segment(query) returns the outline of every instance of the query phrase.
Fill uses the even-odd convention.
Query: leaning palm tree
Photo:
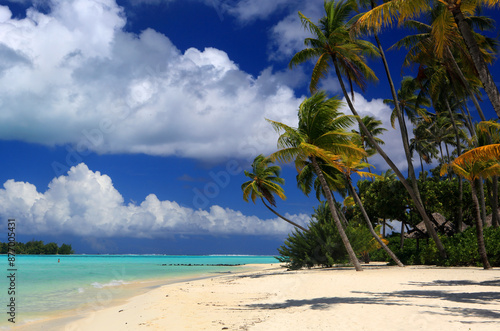
[[[269,206],[266,202],[266,199],[272,206],[276,207],[276,202],[274,196],[275,194],[282,199],[286,199],[283,188],[279,185],[284,183],[284,179],[280,177],[280,172],[281,168],[278,166],[269,166],[272,161],[261,154],[255,158],[252,164],[252,172],[244,171],[244,175],[252,179],[242,184],[241,188],[243,192],[243,198],[247,203],[250,197],[255,204],[255,198],[259,197],[263,203],[272,213],[289,223],[303,231],[307,231],[305,228],[281,215]]]
[[[345,228],[349,224],[343,212],[338,207],[337,201],[333,192],[337,192],[343,197],[345,197],[347,193],[345,185],[345,182],[337,168],[319,159],[318,163],[332,193],[332,199],[343,224]],[[305,162],[302,168],[296,177],[298,188],[308,197],[314,187],[316,198],[320,201],[324,193],[320,182],[317,176],[315,176],[315,171],[311,162]]]
[[[476,76],[476,71],[469,53],[451,14],[443,3],[437,3],[429,14],[432,25],[415,20],[406,20],[404,26],[409,29],[418,30],[418,34],[408,35],[392,46],[398,48],[405,47],[409,50],[403,65],[408,66],[417,63],[421,64],[437,58],[439,64],[450,77],[450,81],[456,94],[460,93],[471,98],[482,120],[484,121],[484,115],[476,97],[479,92],[480,81]],[[496,49],[497,41],[479,34],[474,34],[475,38],[480,46],[481,53],[488,64],[492,63]],[[482,16],[471,16],[467,18],[470,24],[482,30],[494,29],[494,19]]]
[[[315,38],[306,38],[304,42],[307,48],[296,53],[292,58],[289,64],[290,68],[312,59],[317,59],[312,75],[310,87],[312,92],[316,90],[318,82],[327,73],[330,66],[334,67],[340,85],[349,108],[358,121],[359,125],[371,144],[396,174],[408,192],[413,201],[425,224],[428,232],[433,239],[442,257],[446,259],[446,251],[429,218],[421,201],[414,173],[409,150],[409,144],[404,142],[405,153],[407,157],[412,182],[411,186],[399,169],[378,144],[362,121],[352,102],[342,77],[346,77],[350,85],[351,92],[353,96],[353,83],[362,89],[366,86],[366,82],[376,80],[376,76],[366,63],[364,55],[375,56],[380,54],[372,43],[354,38],[350,34],[346,22],[357,6],[355,0],[336,1],[325,2],[324,8],[327,15],[320,20],[318,25],[314,24],[311,20],[299,12],[300,18],[304,27],[312,33]],[[402,122],[402,117],[398,113],[398,120]]]
[[[373,227],[372,223],[365,209],[363,204],[356,191],[352,183],[352,174],[355,173],[361,176],[366,176],[370,177],[374,176],[370,173],[367,173],[359,170],[365,168],[369,168],[372,166],[364,162],[361,162],[361,159],[355,155],[345,155],[339,164],[343,174],[347,183],[347,186],[351,195],[361,211],[368,228],[373,237],[378,243],[386,252],[393,260],[399,267],[404,267],[403,263],[402,263],[387,245],[386,245],[375,231]]]
[[[352,263],[357,271],[361,272],[362,268],[343,228],[332,198],[332,194],[319,162],[324,162],[333,164],[344,154],[353,154],[363,155],[364,151],[349,141],[353,134],[345,130],[354,122],[351,117],[344,115],[338,111],[341,105],[340,101],[335,98],[327,99],[325,92],[319,92],[304,100],[300,106],[298,114],[299,120],[298,128],[294,128],[279,122],[268,120],[277,132],[281,134],[278,140],[278,146],[279,150],[271,155],[271,159],[286,163],[293,160],[299,171],[310,161],[319,180],[332,215],[337,229]]]
[[[465,17],[472,15],[479,5],[485,5],[489,7],[500,5],[500,0],[476,0],[472,1],[454,0],[439,0],[439,2],[444,4],[453,17],[457,27],[466,45],[480,80],[498,116],[500,117],[500,94],[486,63],[484,57],[474,36],[474,32]],[[420,14],[432,11],[431,1],[426,0],[392,0],[382,4],[369,11],[360,17],[356,24],[357,28],[364,29],[368,27],[378,31],[384,25],[391,25],[396,20],[400,26],[404,21],[418,17]]]
[[[483,230],[483,224],[481,218],[480,205],[477,196],[476,181],[491,177],[500,175],[500,144],[493,144],[485,146],[478,147],[467,152],[458,157],[449,165],[456,174],[465,178],[470,181],[472,192],[472,197],[475,207],[476,230],[476,234],[478,245],[478,250],[484,269],[491,269],[488,259],[484,241]],[[447,172],[447,167],[442,167],[442,173]]]

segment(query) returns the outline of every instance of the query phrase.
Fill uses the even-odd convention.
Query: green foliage
[[[375,220],[379,218],[386,219],[407,220],[406,211],[410,200],[407,192],[401,182],[397,180],[377,180],[373,181],[365,180],[357,183],[359,190],[361,199],[370,219]]]
[[[286,262],[288,267],[292,269],[299,269],[303,267],[307,267],[320,266],[329,267],[337,263],[348,263],[348,256],[339,234],[333,222],[325,222],[312,220],[307,232],[296,231],[289,235],[282,246],[277,249],[280,255],[277,259],[281,262]]]
[[[56,243],[52,242],[44,245],[43,241],[38,241],[32,240],[26,243],[16,242],[15,249],[15,253],[18,254],[43,255],[41,254],[50,255],[54,255],[58,254],[63,255],[67,255],[74,254],[74,251],[71,246],[67,244],[62,244],[59,248]],[[9,249],[8,243],[0,243],[0,254],[7,254]]]
[[[282,246],[277,249],[280,255],[277,259],[281,262],[287,263],[287,267],[294,269],[317,266],[330,267],[336,264],[348,263],[349,259],[347,253],[340,236],[332,219],[328,207],[323,203],[315,212],[314,217],[309,225],[308,231],[303,232],[296,231],[289,235]],[[363,224],[359,224],[355,222],[351,222],[345,230],[353,249],[357,256],[367,257],[370,252],[378,249],[378,245],[371,235],[367,227]]]
[[[411,221],[420,222],[420,217],[409,217],[408,210],[416,214],[414,205],[400,181],[396,180],[376,180],[372,182],[368,180],[357,182],[361,198],[367,212],[372,220],[380,218],[385,218],[399,220],[403,220],[413,226],[417,225]],[[432,213],[437,212],[441,214],[448,220],[456,222],[458,218],[459,192],[459,185],[457,177],[451,180],[442,180],[438,177],[430,177],[425,179],[418,179],[418,185],[423,203],[428,213]],[[463,218],[466,224],[470,225],[474,224],[473,217],[475,209],[472,199],[470,184],[464,180],[463,185],[462,207],[463,205]],[[487,198],[487,212],[490,213],[489,201]],[[484,196],[489,197],[486,191]]]
[[[440,259],[435,243],[432,241],[420,240],[420,246],[418,251],[416,245],[416,239],[409,239],[405,240],[403,249],[400,249],[400,234],[396,233],[388,237],[389,242],[389,246],[405,265],[420,265],[424,264],[429,265],[454,266],[482,266],[481,260],[478,251],[475,227],[470,227],[466,231],[454,235],[454,236],[441,238],[448,255],[448,259],[444,260]],[[489,227],[484,230],[484,236],[487,253],[490,264],[495,267],[500,267],[500,228]],[[380,249],[371,255],[372,260],[383,261],[392,261],[383,250]]]
[[[59,249],[58,252],[58,254],[63,255],[69,255],[74,254],[74,250],[72,249],[71,244],[65,244],[63,243]]]

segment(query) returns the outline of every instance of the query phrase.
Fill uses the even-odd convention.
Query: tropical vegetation
[[[267,119],[279,134],[277,151],[267,157],[259,154],[252,165],[252,172],[244,172],[251,179],[242,185],[244,200],[260,198],[267,208],[280,217],[269,205],[276,207],[274,196],[285,198],[278,166],[271,164],[293,162],[297,171],[297,186],[306,195],[313,191],[320,202],[308,225],[297,225],[279,249],[280,260],[292,268],[333,265],[337,263],[350,263],[357,270],[362,270],[359,260],[369,261],[369,257],[390,260],[396,264],[430,263],[444,265],[481,265],[486,269],[497,265],[499,219],[498,177],[500,173],[500,126],[496,119],[488,119],[483,108],[492,107],[500,119],[500,95],[489,68],[495,62],[498,42],[490,32],[496,24],[482,9],[495,10],[500,1],[412,0],[369,1],[365,0],[324,1],[323,16],[316,22],[299,11],[302,27],[311,35],[304,40],[304,48],[291,57],[289,67],[303,66],[311,70],[309,89],[311,96],[305,98],[298,110],[298,127]],[[361,116],[354,100],[356,90],[364,91],[379,80],[371,66],[381,60],[389,87],[383,100],[392,111],[378,117]],[[406,164],[396,163],[386,154],[383,137],[384,131],[398,129]],[[406,71],[401,81],[395,82],[389,68],[386,51],[406,49],[402,71]],[[336,75],[341,91],[341,96],[328,95],[320,82],[331,74]],[[385,50],[382,42],[384,31],[395,29],[404,37]],[[384,172],[377,172],[370,163],[375,154],[385,161]],[[400,226],[389,239],[389,246],[385,240],[387,230],[396,221]],[[347,115],[340,111],[343,100],[351,114]],[[415,170],[414,162],[418,162],[420,171]]]
[[[4,243],[0,242],[0,254],[8,254],[9,252],[17,254],[44,255],[67,255],[74,254],[74,250],[72,248],[70,244],[63,244],[59,246],[57,243],[52,242],[45,244],[40,240],[31,240],[25,243],[21,242],[15,242],[15,251],[12,251],[12,244],[10,247],[8,242]]]

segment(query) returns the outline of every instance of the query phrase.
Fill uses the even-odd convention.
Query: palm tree
[[[401,86],[397,93],[397,99],[399,104],[399,108],[404,116],[405,114],[412,124],[416,124],[421,118],[427,121],[430,121],[428,111],[421,106],[427,107],[431,105],[428,98],[419,96],[416,92],[419,88],[419,85],[417,80],[410,76],[405,76],[401,82]],[[395,120],[397,116],[396,108],[394,108],[390,118],[392,127],[395,128]],[[385,99],[382,101],[386,104],[394,106],[394,99]]]
[[[364,207],[362,202],[357,193],[352,183],[352,179],[351,177],[353,173],[357,173],[358,175],[371,177],[374,176],[370,173],[366,173],[359,170],[368,167],[369,169],[371,165],[360,161],[362,160],[355,155],[350,155],[343,155],[340,165],[343,174],[347,183],[348,188],[352,197],[353,197],[355,202],[361,210],[363,217],[367,225],[369,230],[373,237],[378,243],[382,247],[398,266],[403,267],[405,266],[403,264],[392,251],[381,239],[374,229],[371,221]]]
[[[377,137],[388,130],[380,126],[382,125],[382,121],[376,120],[373,116],[365,115],[361,120],[365,126],[374,138],[377,144],[381,145],[385,144],[383,140]],[[369,140],[360,127],[359,130],[351,130],[358,135],[359,139],[359,144],[363,147],[367,154],[367,156],[362,160],[366,163],[368,163],[368,157],[375,155],[377,152],[374,146],[370,144]],[[368,167],[369,172],[371,175],[371,169],[372,168]]]
[[[404,142],[405,153],[407,156],[409,171],[412,177],[413,188],[394,163],[376,142],[362,121],[353,104],[345,86],[342,76],[346,76],[351,88],[351,94],[353,94],[353,82],[363,90],[368,80],[374,81],[376,77],[373,72],[365,63],[365,54],[373,56],[379,54],[376,49],[371,43],[351,37],[347,26],[346,21],[356,7],[355,1],[349,0],[335,2],[333,1],[325,2],[324,6],[326,14],[319,22],[319,26],[315,25],[311,20],[299,12],[300,19],[305,28],[313,34],[315,38],[306,38],[304,42],[308,48],[298,52],[292,58],[288,66],[292,67],[312,59],[317,59],[312,75],[310,89],[314,91],[320,78],[324,76],[332,64],[349,107],[369,141],[396,174],[410,195],[426,226],[428,232],[435,242],[441,256],[446,258],[446,251],[431,222],[421,201],[414,173],[409,150],[409,144]],[[403,121],[399,112],[398,121]]]
[[[353,133],[346,132],[346,128],[352,124],[352,118],[341,114],[338,110],[342,102],[335,98],[327,99],[325,92],[319,92],[304,100],[299,108],[299,123],[298,128],[293,128],[279,122],[268,120],[280,135],[278,142],[279,150],[271,155],[271,159],[287,163],[294,160],[297,169],[302,169],[307,162],[311,163],[320,182],[336,226],[350,259],[356,270],[361,271],[361,266],[352,248],[348,238],[343,228],[332,198],[331,191],[319,164],[319,160],[332,164],[339,159],[341,155],[354,153],[360,155],[365,153],[349,141]]]
[[[430,164],[433,158],[437,158],[438,152],[427,131],[431,123],[422,120],[421,119],[413,130],[414,138],[410,138],[410,149],[413,154],[414,150],[419,156],[421,166],[421,170],[422,174],[424,173],[423,162]]]
[[[332,199],[343,224],[345,228],[349,224],[343,212],[337,208],[337,202],[333,193],[334,191],[340,193],[341,197],[346,197],[346,189],[344,181],[341,174],[336,167],[319,159],[318,163],[332,193]],[[302,168],[296,177],[298,187],[307,197],[314,187],[316,193],[316,197],[320,202],[323,195],[323,190],[320,182],[317,176],[315,176],[315,171],[311,162],[305,162]]]
[[[500,0],[477,0],[473,1],[451,0],[438,0],[443,3],[452,15],[468,50],[479,78],[498,116],[500,117],[500,94],[488,68],[482,52],[474,36],[474,32],[466,20],[466,16],[473,14],[476,8],[480,5],[485,5],[490,7],[500,5]],[[392,25],[393,21],[397,21],[400,26],[404,21],[418,17],[420,14],[432,11],[431,2],[427,0],[392,0],[382,4],[369,11],[360,17],[356,24],[358,29],[370,28],[378,31],[384,25]]]
[[[485,146],[478,147],[467,152],[456,158],[450,165],[455,173],[465,178],[470,181],[472,192],[472,197],[475,207],[476,230],[476,234],[478,245],[478,250],[484,269],[491,269],[488,259],[484,241],[483,230],[483,224],[481,218],[480,206],[477,196],[476,181],[493,176],[500,176],[500,144],[494,144]],[[447,168],[443,167],[442,172],[446,172]]]
[[[255,158],[252,164],[252,173],[245,170],[243,174],[252,179],[244,183],[243,183],[241,187],[243,191],[243,199],[248,203],[249,196],[255,204],[255,198],[259,197],[266,207],[277,216],[303,231],[307,231],[305,228],[288,219],[281,215],[269,206],[266,202],[266,199],[272,206],[276,207],[275,194],[282,199],[286,199],[283,188],[279,185],[284,183],[284,178],[279,177],[281,168],[278,166],[268,166],[272,161],[261,154]]]
[[[476,77],[475,69],[465,44],[451,14],[442,3],[437,3],[430,13],[431,25],[415,20],[409,20],[404,23],[405,28],[419,31],[417,34],[406,36],[391,47],[401,48],[405,46],[409,50],[404,63],[405,67],[415,63],[428,63],[429,59],[436,59],[450,77],[450,81],[456,94],[466,92],[464,96],[470,96],[482,120],[486,120],[476,97],[479,92],[477,88],[481,83]],[[481,52],[488,63],[492,63],[496,49],[496,40],[475,34],[478,43],[481,47]],[[494,20],[481,16],[471,16],[467,18],[469,23],[483,30],[494,28]]]
[[[478,123],[476,133],[477,146],[484,146],[490,144],[500,144],[500,125],[493,121],[483,121]],[[492,224],[495,228],[500,226],[500,221],[498,213],[498,177],[493,175],[492,179],[491,192],[491,196],[492,220]]]
[[[453,128],[450,119],[445,116],[441,115],[439,116],[435,116],[433,121],[427,130],[427,133],[430,139],[439,149],[441,157],[441,164],[447,163],[447,160],[450,160],[450,157],[448,149],[448,144],[453,144],[455,135],[452,130]],[[447,152],[445,156],[443,150],[443,143]]]

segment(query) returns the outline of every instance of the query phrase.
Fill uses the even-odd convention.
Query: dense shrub
[[[296,231],[289,235],[282,246],[277,249],[280,255],[277,259],[281,262],[285,262],[290,269],[299,269],[303,267],[323,266],[328,267],[336,263],[348,263],[348,258],[347,253],[344,247],[341,239],[334,225],[318,221],[313,221],[309,224],[309,228],[307,232]]]
[[[416,239],[409,239],[405,240],[403,249],[400,249],[400,234],[398,233],[388,237],[389,242],[389,246],[404,264],[411,265],[420,264],[450,266],[482,266],[478,250],[475,228],[471,227],[464,231],[453,236],[441,238],[447,252],[448,258],[444,260],[440,258],[435,243],[431,240],[420,240],[420,246],[418,251],[416,245]],[[500,267],[500,228],[489,227],[484,230],[484,238],[489,261],[492,266]],[[383,261],[391,261],[387,254],[382,250],[378,250],[371,255],[372,260]]]
[[[327,207],[323,204],[318,208],[313,216],[315,218],[310,222],[308,230],[304,232],[296,231],[289,235],[282,246],[278,249],[280,256],[276,258],[281,262],[285,262],[290,269],[298,269],[304,267],[322,266],[329,267],[335,264],[349,263],[349,259],[343,243]],[[369,253],[379,248],[378,244],[372,236],[365,225],[351,221],[345,230],[350,241],[351,245],[357,256],[366,259]]]

